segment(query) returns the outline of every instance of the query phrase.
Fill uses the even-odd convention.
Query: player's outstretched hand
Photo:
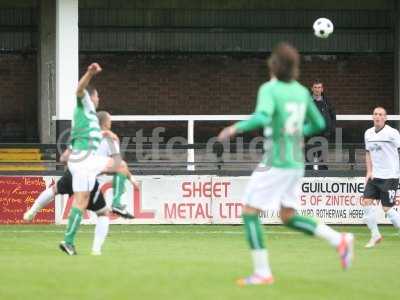
[[[102,70],[101,66],[97,63],[92,63],[88,68],[88,72],[92,75],[96,75],[102,71]]]
[[[230,126],[225,128],[219,133],[218,138],[218,140],[222,142],[226,140],[228,140],[236,134],[236,130],[234,126]]]

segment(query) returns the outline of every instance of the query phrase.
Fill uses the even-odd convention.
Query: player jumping
[[[68,166],[73,178],[72,182],[74,194],[74,203],[69,216],[67,228],[64,236],[64,240],[60,243],[60,249],[69,255],[76,255],[74,241],[82,219],[82,215],[89,203],[89,196],[94,187],[97,175],[101,173],[117,173],[122,174],[129,179],[131,176],[127,167],[126,163],[113,158],[97,155],[96,152],[100,144],[102,136],[100,126],[96,114],[96,108],[99,102],[99,98],[97,90],[88,86],[92,78],[103,70],[98,63],[92,63],[79,81],[76,94],[77,96],[76,106],[74,110],[71,135],[71,141],[72,151],[68,161]]]
[[[91,193],[87,209],[95,212],[98,217],[95,229],[95,237],[93,242],[92,253],[94,255],[101,255],[101,248],[108,233],[110,208],[108,208],[103,194],[100,190],[102,183],[105,183],[106,176],[99,176]],[[33,220],[37,213],[53,201],[56,195],[68,194],[69,196],[73,196],[72,180],[72,176],[68,169],[67,169],[57,183],[49,187],[41,193],[30,208],[24,214],[23,219],[28,222]],[[119,144],[116,138],[112,139],[108,136],[115,135],[111,132],[104,137],[97,151],[99,155],[115,157],[119,155]],[[102,131],[111,130],[111,116],[106,112],[99,112],[97,115],[99,119]],[[123,212],[119,210],[115,212],[122,217],[128,219],[133,219],[132,215],[124,209]],[[61,162],[67,162],[70,150],[66,150],[63,154],[60,159]],[[133,181],[132,183],[137,189],[138,187],[137,182]],[[133,180],[133,176],[130,177]]]

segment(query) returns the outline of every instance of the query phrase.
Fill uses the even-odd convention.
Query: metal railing
[[[216,121],[237,121],[244,120],[250,117],[250,115],[115,115],[111,117],[113,121],[135,121],[146,122],[155,121],[160,122],[181,121],[187,123],[187,145],[195,145],[195,135],[194,130],[195,122]],[[372,115],[336,115],[336,121],[372,121]],[[195,155],[194,148],[188,146],[187,151],[187,170],[191,171],[195,171]],[[400,115],[388,115],[388,120],[393,121],[400,121]]]
[[[127,158],[127,162],[132,168],[144,170],[156,169],[156,170],[188,171],[188,172],[208,170],[239,169],[248,167],[249,171],[257,162],[257,160],[240,159],[228,160],[224,159],[224,154],[229,153],[235,153],[237,148],[235,143],[231,143],[228,150],[225,147],[221,153],[221,147],[213,150],[214,157],[207,155],[208,159],[203,159],[201,152],[207,149],[207,144],[203,143],[195,143],[195,123],[212,121],[216,122],[225,121],[235,121],[247,119],[250,115],[114,115],[111,120],[122,122],[169,122],[174,121],[185,122],[187,127],[187,143],[181,144],[174,144],[171,148],[175,151],[184,151],[186,158],[183,160],[159,159],[154,159],[151,154],[154,145],[143,143],[142,148],[144,152],[148,152],[146,158],[141,160],[135,158],[137,149],[131,145],[123,149],[123,153]],[[341,144],[340,147],[344,152],[346,159],[341,161],[327,161],[323,163],[318,163],[312,162],[308,164],[314,165],[323,164],[339,170],[341,165],[343,170],[356,170],[363,169],[364,160],[357,160],[357,151],[362,150],[363,144]],[[39,148],[44,155],[44,159],[39,163],[46,164],[51,169],[56,169],[60,167],[56,160],[57,145],[53,144],[0,144],[0,148]],[[337,115],[337,121],[368,121],[372,120],[372,115]],[[396,121],[400,121],[400,115],[389,115],[387,120]],[[158,150],[162,152],[169,145],[163,144],[157,144]],[[334,152],[338,149],[335,144],[330,144],[330,151]],[[262,146],[258,145],[255,149],[261,157]],[[244,153],[249,150],[244,143],[243,148]]]

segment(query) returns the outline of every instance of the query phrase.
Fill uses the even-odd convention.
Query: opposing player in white
[[[364,220],[371,232],[371,238],[365,246],[367,248],[375,247],[378,243],[382,241],[382,236],[378,229],[376,211],[376,206],[373,205],[373,200],[380,200],[384,211],[389,220],[391,221],[395,228],[400,229],[400,213],[394,208],[397,188],[398,188],[400,172],[398,148],[400,148],[400,135],[398,131],[386,124],[387,117],[386,110],[381,107],[376,107],[373,112],[373,120],[374,126],[366,131],[364,136],[366,152],[366,165],[367,171],[363,202],[364,210]]]
[[[99,111],[97,115],[100,125],[102,132],[110,132],[109,136],[106,136],[102,139],[98,149],[97,150],[97,155],[111,157],[119,164],[121,163],[126,164],[122,159],[120,152],[119,138],[111,131],[112,123],[110,114],[104,111]],[[126,205],[121,203],[121,197],[125,191],[125,184],[126,180],[130,181],[134,186],[139,187],[133,175],[129,171],[129,177],[119,173],[114,174],[112,183],[113,189],[113,197],[112,201],[111,208],[113,212],[119,215],[124,216],[129,214],[126,209]],[[101,180],[106,177],[103,176],[97,179]]]
[[[113,138],[109,136],[104,136],[97,150],[97,155],[102,156],[111,157],[118,161],[123,161],[120,153],[120,148],[119,139]],[[109,223],[109,217],[98,217],[97,225],[95,229],[95,233],[92,250],[92,255],[101,255],[101,248],[106,236],[107,236]],[[111,128],[112,124],[110,114],[104,111],[99,111],[97,114],[101,130],[111,132]],[[100,186],[108,182],[107,176],[103,174],[97,178],[100,183]],[[131,216],[124,208],[124,212],[118,212],[122,217],[127,218],[133,218],[132,214]],[[130,177],[130,181],[136,188],[140,188],[137,182],[131,174]]]

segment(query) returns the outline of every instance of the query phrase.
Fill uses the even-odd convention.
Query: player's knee
[[[245,214],[258,214],[259,212],[259,210],[255,208],[251,207],[247,205],[246,204],[243,208],[242,213]]]
[[[109,217],[110,213],[110,212],[109,210],[106,210],[102,211],[96,212],[96,215],[99,217]]]
[[[58,193],[57,184],[55,184],[52,186],[52,190],[53,196],[56,196]]]
[[[287,224],[289,221],[289,217],[285,214],[281,214],[280,219],[281,217],[281,221],[285,224]]]
[[[296,213],[294,209],[290,208],[284,208],[282,207],[280,211],[280,217],[283,223],[286,224],[289,222],[289,221],[295,214]]]
[[[127,175],[128,175],[129,172],[128,167],[125,161],[121,161],[121,162],[117,169],[117,172]]]
[[[89,202],[89,198],[90,194],[89,192],[78,192],[80,193],[75,193],[74,197],[75,199],[75,204],[74,206],[83,211],[85,210]]]
[[[74,207],[79,209],[82,213],[85,212],[86,208],[86,206],[84,204],[80,203],[76,203],[74,206]]]
[[[392,206],[382,206],[382,208],[384,211],[386,213],[392,209]]]
[[[364,206],[368,206],[372,204],[373,200],[368,198],[363,198],[361,202],[361,205]]]

